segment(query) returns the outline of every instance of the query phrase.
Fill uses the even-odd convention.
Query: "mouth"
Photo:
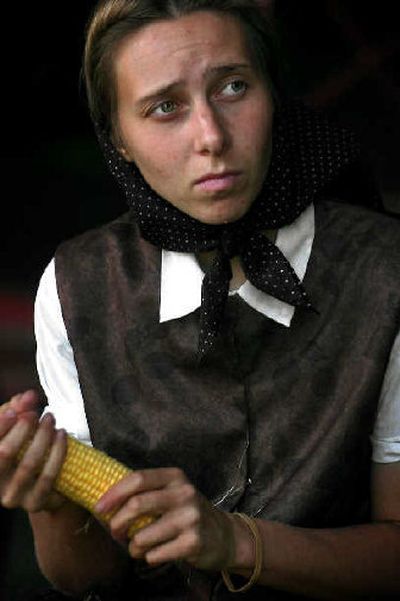
[[[205,175],[194,182],[195,187],[203,191],[218,192],[228,190],[233,187],[237,182],[241,175],[241,173],[236,171],[232,171],[230,172],[218,173],[214,174],[210,173]]]

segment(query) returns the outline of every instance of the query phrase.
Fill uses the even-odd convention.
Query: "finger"
[[[110,528],[113,535],[117,538],[121,538],[127,531],[131,523],[140,516],[145,515],[160,515],[169,509],[176,503],[175,495],[173,491],[171,492],[166,489],[159,491],[152,491],[148,493],[138,494],[128,499],[117,511],[110,520]]]
[[[4,413],[9,410],[13,410],[19,414],[25,412],[36,411],[39,405],[39,400],[38,393],[34,390],[29,390],[22,393],[15,394],[8,402],[3,403],[0,407],[0,416]]]
[[[195,532],[191,531],[182,534],[175,539],[167,542],[144,553],[144,557],[149,565],[156,565],[168,562],[181,560],[196,561],[196,558],[200,555],[201,549],[201,543],[200,536]]]
[[[157,529],[153,529],[149,538],[143,539],[137,539],[136,535],[129,541],[126,536],[115,539],[119,541],[124,541],[128,543],[129,553],[134,559],[144,558],[149,551],[154,548],[165,544],[178,538],[182,533],[178,524],[173,525],[169,523],[167,528],[164,527],[162,530]],[[146,530],[151,527],[148,526],[142,530]]]
[[[185,532],[192,531],[198,532],[200,527],[200,513],[197,507],[187,507],[183,509],[176,509],[167,513],[154,523],[139,531],[132,539],[130,547],[131,551],[138,552],[141,556],[149,549],[175,539]]]
[[[55,435],[54,424],[54,418],[50,413],[42,419],[39,426],[21,460],[7,488],[6,502],[14,507],[20,505],[29,490],[34,484],[40,472],[48,454]]]
[[[0,441],[0,472],[3,476],[14,472],[15,467],[18,463],[18,456],[23,447],[27,445],[29,441],[33,436],[38,424],[38,419],[36,415],[31,413],[24,413],[18,420],[5,436]],[[2,504],[6,507],[14,507],[12,499],[14,492],[8,481],[6,488],[2,492]],[[12,493],[10,497],[10,489]]]
[[[144,515],[153,515],[158,516],[179,507],[179,512],[182,513],[182,508],[186,505],[190,506],[195,503],[197,495],[196,489],[190,483],[186,482],[183,485],[139,494],[130,497],[117,511],[111,519],[110,526],[112,532],[117,538],[121,538],[127,531],[132,522],[137,518]]]
[[[6,402],[3,402],[0,406],[0,417],[8,410],[10,409],[10,401]]]
[[[13,406],[10,405],[17,403],[20,398],[21,398],[23,393],[18,393],[14,395],[8,400],[10,401],[5,402],[0,405],[0,415]]]
[[[32,411],[37,411],[39,404],[39,398],[38,393],[34,390],[28,390],[24,392],[16,395],[10,400],[10,407],[20,414],[20,413]]]
[[[121,480],[102,496],[95,508],[97,513],[107,513],[114,510],[125,502],[129,498],[139,493],[159,489],[166,487],[174,487],[187,481],[183,472],[178,468],[155,468],[157,469],[141,470],[136,471]]]
[[[0,414],[0,439],[10,430],[13,425],[15,425],[17,418],[17,413],[8,406]]]
[[[55,487],[56,482],[67,453],[67,436],[65,430],[60,430],[54,434],[52,445],[48,454],[47,459],[42,469],[28,498],[25,503],[25,508],[30,512],[40,511],[46,504]]]
[[[0,440],[0,464],[16,461],[18,453],[23,445],[29,440],[38,424],[38,418],[33,412],[26,413],[18,418],[15,416],[7,418],[7,411],[1,418],[0,422],[7,424],[4,427],[7,431]],[[11,423],[11,428],[7,423],[8,418]]]
[[[6,484],[9,479],[11,472],[14,466],[14,462],[12,454],[4,440],[5,436],[16,426],[17,416],[12,410],[8,410],[0,415],[0,487],[1,485],[0,491],[3,492],[4,485]],[[0,500],[1,502],[2,495],[1,493]]]

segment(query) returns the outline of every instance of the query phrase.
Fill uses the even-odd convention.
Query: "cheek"
[[[268,156],[272,138],[272,119],[273,113],[271,105],[262,100],[247,107],[245,111],[240,116],[241,123],[239,128],[237,121],[234,125],[236,131],[240,130],[240,134],[239,138],[241,151],[248,155],[259,158]]]
[[[151,187],[159,194],[172,202],[182,187],[182,174],[184,167],[182,158],[176,149],[171,148],[172,144],[164,142],[158,137],[154,141],[149,143],[145,147],[137,145],[133,152],[133,159],[143,176]]]
[[[257,111],[254,115],[250,117],[252,124],[258,124],[259,127],[253,126],[253,139],[255,140],[258,151],[268,151],[271,145],[272,139],[272,116],[270,112],[264,111]]]
[[[147,136],[143,144],[139,139],[131,147],[131,156],[143,174],[158,177],[164,176],[170,172],[171,166],[174,162],[175,154],[171,149],[170,144],[163,143],[159,136],[155,137]]]
[[[162,139],[157,132],[151,130],[153,129],[135,119],[127,119],[123,113],[119,118],[119,124],[122,142],[130,158],[139,168],[144,173],[159,172],[163,172],[165,157],[169,157]]]
[[[270,105],[266,106],[264,102],[251,106],[247,113],[245,121],[246,125],[245,133],[242,137],[241,151],[244,156],[248,157],[251,174],[251,190],[252,194],[257,194],[268,170],[271,155],[272,143],[272,110]]]

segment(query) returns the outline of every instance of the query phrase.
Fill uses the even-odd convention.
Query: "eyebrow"
[[[163,96],[167,95],[175,89],[184,83],[184,80],[177,80],[158,88],[138,100],[136,104],[139,106],[143,106],[149,102]],[[239,69],[252,69],[252,65],[248,63],[228,63],[230,64],[217,65],[207,69],[204,76],[213,75],[223,76]]]

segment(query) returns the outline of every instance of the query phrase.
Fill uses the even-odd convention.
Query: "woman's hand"
[[[49,414],[39,421],[36,411],[39,406],[38,395],[33,391],[27,391],[14,397],[0,408],[0,503],[7,508],[13,508],[20,507],[29,512],[36,512],[44,510],[54,510],[60,507],[66,499],[53,490],[54,484],[65,457],[66,449],[66,436],[64,430],[56,431],[53,415]],[[26,445],[27,449],[22,459],[18,462],[18,455]]]
[[[148,514],[159,516],[154,523],[136,533],[129,543],[129,553],[134,558],[143,558],[151,565],[178,560],[184,560],[201,569],[219,570],[228,567],[233,561],[235,553],[233,520],[227,514],[216,509],[197,491],[180,469],[169,468],[136,471],[129,475],[114,486],[104,495],[97,506],[99,513],[116,512],[109,523],[113,537],[121,542],[126,541],[127,532],[132,521],[137,517]]]

